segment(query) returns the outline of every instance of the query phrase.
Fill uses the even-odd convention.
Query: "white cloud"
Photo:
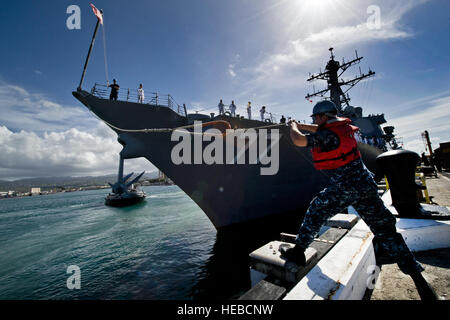
[[[237,75],[235,69],[236,69],[236,65],[240,62],[241,58],[239,54],[234,54],[231,59],[231,63],[228,66],[227,74],[233,78],[235,78]]]
[[[294,85],[298,77],[292,78],[292,67],[309,67],[313,60],[317,60],[325,50],[332,46],[341,50],[370,42],[394,39],[403,39],[414,35],[409,32],[400,30],[396,24],[396,21],[388,20],[382,20],[383,22],[380,29],[369,29],[366,22],[355,25],[335,26],[331,26],[317,32],[294,39],[288,42],[288,46],[284,48],[280,52],[269,55],[263,59],[252,70],[256,75],[259,82],[275,76],[277,79],[289,77]],[[273,71],[278,71],[275,75]]]
[[[393,24],[384,25],[378,30],[372,30],[367,27],[366,23],[362,23],[357,25],[344,26],[340,27],[329,27],[317,33],[309,35],[304,38],[296,39],[291,41],[289,47],[282,53],[273,54],[263,61],[256,68],[257,73],[264,73],[267,71],[270,75],[275,66],[278,69],[285,68],[294,65],[306,65],[309,60],[321,55],[324,49],[332,45],[341,49],[365,42],[380,40],[395,39],[399,39],[413,36],[410,34],[401,30],[397,30]]]
[[[422,105],[422,110],[409,115],[404,116],[391,119],[389,122],[395,126],[395,132],[398,136],[403,138],[404,146],[405,149],[409,149],[421,153],[424,149],[424,145],[420,134],[426,130],[430,133],[430,138],[433,144],[432,147],[437,148],[441,142],[445,142],[450,141],[450,96],[446,96],[431,101]],[[415,101],[411,101],[411,105],[415,105]]]
[[[256,103],[268,104],[268,101],[278,101],[285,105],[292,104],[292,97],[298,97],[298,92],[308,92],[310,84],[305,81],[308,77],[309,72],[316,72],[315,68],[322,66],[329,47],[334,47],[336,53],[357,49],[363,52],[364,45],[380,42],[406,39],[414,36],[414,31],[402,24],[402,20],[406,13],[426,2],[425,0],[409,0],[398,2],[380,0],[375,3],[380,9],[380,28],[374,28],[367,24],[369,16],[367,8],[374,3],[370,1],[353,1],[349,0],[341,1],[285,1],[283,6],[280,6],[278,13],[271,12],[272,16],[277,13],[281,19],[277,25],[273,25],[273,32],[278,36],[271,46],[267,46],[271,51],[262,51],[250,61],[243,61],[240,65],[233,63],[232,73],[239,76],[232,79],[239,88],[239,94],[236,100],[245,100],[254,94],[262,101]],[[297,110],[301,102],[297,100],[295,109],[284,108],[278,111],[288,113]],[[318,83],[316,88],[325,87],[325,83]],[[312,65],[317,66],[311,70]]]
[[[74,176],[110,174],[117,172],[120,152],[122,147],[117,141],[117,136],[112,130],[82,107],[64,106],[38,93],[32,93],[19,86],[0,82],[0,146],[0,179],[12,179],[28,177],[53,176]],[[156,170],[146,159],[132,159],[125,162],[125,171]]]
[[[95,126],[98,121],[89,114],[88,110],[80,106],[64,106],[48,98],[41,94],[28,92],[27,90],[19,86],[0,82],[0,108],[2,111],[0,114],[0,124],[16,130],[22,130],[37,132],[61,130],[66,130],[67,128],[76,127],[83,129]]]
[[[0,126],[0,179],[14,179],[26,177],[103,175],[117,172],[119,159],[118,155],[122,148],[116,139],[116,134],[102,123],[93,133],[84,132],[74,128],[61,132],[46,132],[41,136],[29,131],[12,132],[6,126]],[[149,172],[156,169],[145,159],[125,160],[125,172],[145,170]]]
[[[236,77],[236,74],[234,70],[234,65],[232,64],[230,64],[228,69],[228,73],[232,78]]]

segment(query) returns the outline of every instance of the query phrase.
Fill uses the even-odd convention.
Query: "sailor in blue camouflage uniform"
[[[379,265],[387,263],[397,263],[402,272],[411,275],[416,283],[422,285],[424,280],[420,274],[424,269],[416,260],[406,244],[403,238],[396,230],[396,220],[378,195],[378,189],[372,173],[366,168],[361,159],[354,136],[358,128],[351,125],[349,119],[337,117],[337,109],[334,103],[330,101],[321,101],[315,105],[312,115],[315,125],[300,124],[294,121],[290,121],[291,131],[291,138],[295,145],[302,147],[312,147],[314,167],[330,178],[330,185],[320,192],[311,202],[297,236],[295,246],[289,249],[281,248],[282,257],[295,262],[300,265],[305,265],[304,251],[317,235],[322,225],[331,217],[338,213],[347,211],[348,206],[352,205],[370,229],[374,235],[373,245],[376,251],[377,261]],[[313,133],[304,136],[299,130],[305,130]]]

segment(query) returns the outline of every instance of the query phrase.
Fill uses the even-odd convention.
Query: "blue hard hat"
[[[333,114],[337,114],[337,110],[338,111],[336,106],[332,101],[328,100],[324,100],[315,104],[315,105],[313,108],[313,112],[311,116],[313,116],[319,114],[325,114],[329,113]]]

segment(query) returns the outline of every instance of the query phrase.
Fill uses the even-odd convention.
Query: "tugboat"
[[[122,156],[120,156],[119,172],[118,177],[118,181],[113,184],[109,183],[112,188],[112,192],[107,195],[105,199],[105,205],[116,207],[123,207],[133,205],[140,202],[144,200],[146,196],[145,192],[134,187],[134,183],[138,181],[145,172],[145,171],[140,174],[135,178],[129,182],[125,182],[133,175],[133,172],[124,177],[123,176],[123,166],[124,160]]]

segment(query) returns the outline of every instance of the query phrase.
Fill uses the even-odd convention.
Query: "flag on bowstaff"
[[[90,2],[90,6],[91,6],[94,13],[99,20],[100,23],[103,24],[103,17],[101,12],[91,3]]]

